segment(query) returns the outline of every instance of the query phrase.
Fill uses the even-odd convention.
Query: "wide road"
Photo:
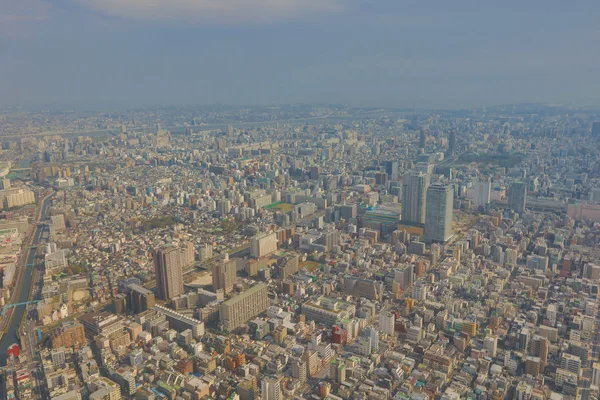
[[[16,334],[27,307],[26,304],[12,308],[11,312],[7,310],[6,314],[9,319],[3,326],[8,326],[0,342],[0,366],[6,365],[7,357],[7,348],[14,343],[21,344]],[[23,275],[22,282],[17,281],[20,286],[14,290],[18,290],[18,298],[13,298],[11,302],[16,303],[27,302],[30,294],[32,277],[36,254],[36,249],[30,249],[26,260],[25,271],[17,275]],[[36,246],[40,243],[45,227],[44,225],[38,224],[35,229],[32,245]],[[47,217],[47,210],[50,200],[50,196],[43,201],[40,217],[40,221],[44,221]],[[22,251],[28,251],[26,248]]]

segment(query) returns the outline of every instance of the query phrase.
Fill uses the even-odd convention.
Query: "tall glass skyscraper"
[[[429,243],[434,242],[446,242],[452,237],[452,221],[453,201],[454,189],[452,185],[446,184],[433,184],[427,188],[427,199],[425,229],[425,241]]]
[[[410,223],[425,224],[426,199],[426,191],[430,181],[430,175],[420,172],[415,172],[414,171],[406,174],[403,179],[402,190],[402,221],[406,223]]]

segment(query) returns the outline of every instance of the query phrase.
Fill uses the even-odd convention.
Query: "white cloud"
[[[341,10],[340,0],[72,0],[96,12],[112,16],[145,20],[164,20],[194,22],[200,22],[223,21],[227,22],[248,21],[268,21],[281,18],[286,18],[315,13],[330,12]]]

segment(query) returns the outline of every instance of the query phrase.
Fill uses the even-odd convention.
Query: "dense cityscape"
[[[557,105],[519,104],[464,110],[415,110],[354,108],[345,106],[215,107],[173,107],[104,113],[7,108],[0,110],[0,306],[1,398],[47,400],[186,399],[274,400],[291,399],[412,400],[599,400],[600,394],[600,109]]]

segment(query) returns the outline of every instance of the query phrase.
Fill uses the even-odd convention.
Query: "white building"
[[[379,328],[380,332],[389,336],[394,336],[395,320],[395,316],[392,312],[386,311],[382,311],[379,316]]]
[[[251,238],[250,242],[250,246],[251,256],[257,258],[273,253],[277,250],[277,235],[273,232],[267,232],[258,234]]]

